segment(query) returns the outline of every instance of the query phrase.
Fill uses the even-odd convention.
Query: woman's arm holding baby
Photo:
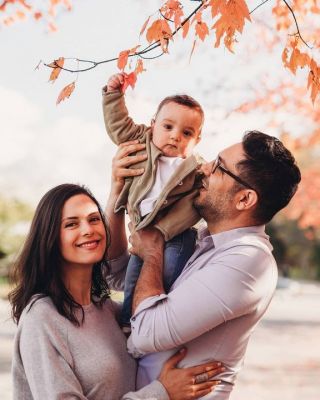
[[[112,165],[111,188],[105,212],[111,235],[111,243],[108,250],[108,258],[113,260],[117,258],[126,251],[128,246],[125,228],[125,213],[123,209],[114,214],[114,205],[124,185],[125,179],[127,177],[131,177],[140,175],[144,172],[144,168],[136,169],[128,168],[131,166],[146,159],[147,155],[146,154],[132,155],[131,154],[145,149],[145,144],[141,144],[136,140],[123,143],[120,146],[112,161]]]

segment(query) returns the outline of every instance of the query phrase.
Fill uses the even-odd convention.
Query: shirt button
[[[168,200],[164,200],[163,205],[164,203],[164,205],[168,203]]]
[[[180,186],[184,185],[183,184],[183,181],[181,181],[177,184]]]

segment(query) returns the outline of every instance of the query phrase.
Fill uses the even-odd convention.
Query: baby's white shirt
[[[156,202],[162,190],[178,167],[185,159],[178,157],[174,157],[160,156],[157,161],[157,169],[155,181],[153,186],[149,192],[139,205],[140,211],[142,217],[150,213],[154,208]]]

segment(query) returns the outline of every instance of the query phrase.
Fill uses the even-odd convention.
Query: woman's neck
[[[63,279],[64,284],[66,288],[70,293],[74,300],[78,303],[82,305],[87,305],[91,303],[92,274],[92,267],[88,267],[83,268],[83,266],[75,266],[69,265],[64,268]]]

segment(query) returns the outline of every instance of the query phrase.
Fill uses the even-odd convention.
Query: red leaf
[[[131,86],[132,89],[134,89],[137,78],[136,72],[132,71],[134,72],[132,72],[128,74],[124,74],[124,82],[122,86],[122,92],[124,93],[128,87],[129,86]]]

